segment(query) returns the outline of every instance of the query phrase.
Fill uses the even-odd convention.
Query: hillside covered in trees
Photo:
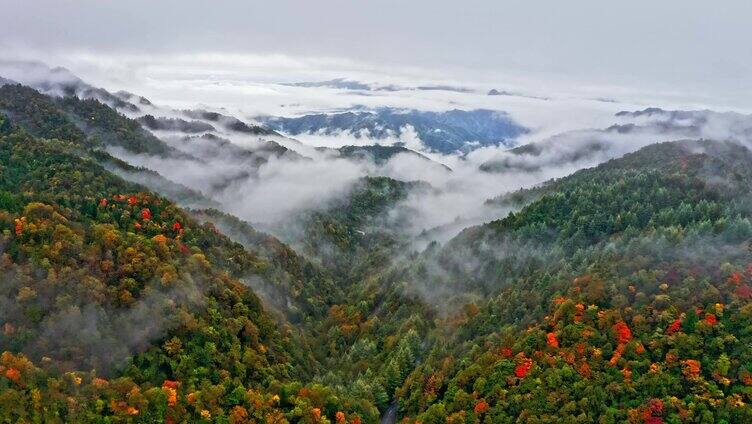
[[[448,242],[415,249],[394,211],[411,193],[433,190],[427,183],[377,176],[360,179],[342,197],[294,218],[283,241],[214,206],[206,195],[152,173],[148,185],[129,177],[136,168],[110,155],[108,146],[160,157],[185,155],[130,119],[96,100],[46,96],[28,87],[8,84],[0,88],[0,418],[4,422],[65,422],[374,423],[394,413],[401,423],[602,422],[671,423],[752,422],[752,197],[752,151],[740,144],[716,140],[680,141],[650,145],[616,160],[492,200],[515,210],[488,223],[468,228]]]

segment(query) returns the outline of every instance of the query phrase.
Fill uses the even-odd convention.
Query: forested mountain
[[[96,163],[79,156],[77,146],[60,141],[38,139],[15,127],[3,116],[0,149],[3,247],[2,260],[2,346],[8,351],[2,355],[2,392],[0,406],[4,419],[51,422],[96,421],[108,416],[118,419],[188,421],[236,416],[261,420],[281,418],[285,408],[303,417],[323,413],[305,402],[306,396],[326,398],[332,414],[341,410],[372,418],[375,412],[366,404],[355,402],[349,412],[342,397],[332,400],[326,386],[302,387],[296,380],[313,374],[319,365],[307,350],[305,336],[269,316],[244,280],[259,279],[288,288],[287,277],[301,274],[294,263],[263,258],[222,236],[213,225],[200,223],[168,201],[108,173]],[[301,284],[313,284],[317,279],[306,275]],[[329,293],[320,295],[325,307]],[[242,405],[255,404],[251,413]],[[318,283],[316,291],[326,290]]]
[[[0,75],[11,77],[7,79],[0,79],[0,83],[16,84],[21,83],[33,88],[46,95],[76,97],[82,99],[96,100],[124,113],[141,113],[143,108],[151,107],[151,103],[148,99],[125,92],[111,93],[104,89],[93,86],[87,83],[67,69],[60,67],[51,68],[41,62],[31,61],[0,60]]]
[[[466,229],[447,243],[417,249],[405,228],[415,218],[404,202],[412,195],[437,190],[425,181],[402,181],[383,175],[361,177],[343,193],[269,227],[276,237],[232,215],[209,196],[110,155],[113,148],[129,152],[129,157],[176,158],[195,164],[235,160],[243,173],[254,173],[254,164],[316,163],[272,141],[253,150],[200,130],[236,124],[238,133],[275,135],[268,130],[205,111],[184,112],[187,119],[130,119],[97,100],[46,96],[26,86],[7,84],[0,88],[0,345],[0,415],[2,422],[168,422],[375,423],[382,414],[405,423],[514,422],[752,422],[752,216],[752,151],[737,141],[690,140],[653,144],[588,169],[492,200],[514,212]],[[374,163],[405,151],[400,147],[340,148],[342,161],[372,155]],[[142,126],[158,131],[196,132],[197,136],[157,137]],[[533,145],[510,154],[539,156],[546,148]]]
[[[467,111],[458,109],[442,112],[434,112],[388,108],[380,108],[376,110],[357,110],[328,114],[315,114],[296,117],[263,117],[262,122],[278,131],[293,135],[308,134],[320,134],[335,135],[341,133],[351,134],[355,138],[367,137],[377,139],[399,137],[410,127],[415,131],[418,138],[428,150],[444,153],[450,153],[459,151],[466,152],[481,146],[512,146],[516,137],[529,131],[502,112],[482,109]]]
[[[279,135],[272,130],[256,125],[250,125],[234,117],[215,112],[198,109],[199,110],[183,110],[182,113],[186,116],[192,119],[199,119],[220,124],[226,129],[242,133],[258,135]]]
[[[621,422],[747,422],[750,418],[749,393],[752,352],[748,338],[750,325],[749,240],[752,230],[749,215],[750,150],[735,144],[705,141],[658,144],[525,193],[514,193],[518,199],[536,199],[516,214],[464,232],[445,247],[425,257],[415,272],[443,296],[467,296],[468,291],[491,297],[489,302],[465,304],[449,324],[456,328],[408,378],[407,382],[398,392],[403,410],[423,422],[487,419],[498,423],[520,419],[538,422],[563,420]]]
[[[129,119],[95,99],[81,99],[71,96],[57,98],[44,95],[34,89],[20,85],[4,85],[0,87],[0,110],[12,120],[33,135],[50,139],[55,138],[72,142],[88,147],[99,147],[116,146],[137,153],[145,153],[165,155],[171,152],[170,147],[144,129],[135,121]]]
[[[348,145],[336,149],[341,157],[351,159],[368,160],[377,165],[383,165],[387,163],[396,156],[402,154],[412,158],[416,158],[426,162],[431,162],[436,167],[440,167],[446,170],[450,170],[447,166],[438,163],[421,154],[402,146],[395,145],[389,146],[377,145],[356,146]],[[325,148],[320,149],[325,150]]]
[[[138,117],[138,122],[150,130],[175,131],[190,133],[201,133],[215,130],[215,128],[210,124],[198,121],[189,121],[178,118],[173,118],[155,117],[152,115],[145,115],[139,118]]]

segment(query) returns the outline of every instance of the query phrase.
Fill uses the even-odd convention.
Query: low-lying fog
[[[345,194],[360,177],[382,175],[405,181],[424,181],[432,188],[411,193],[391,214],[412,237],[430,230],[431,237],[443,242],[465,227],[501,217],[509,212],[485,201],[499,195],[546,181],[624,154],[651,143],[686,138],[731,138],[746,141],[751,133],[752,120],[745,115],[704,111],[681,116],[660,111],[633,114],[616,113],[646,109],[647,105],[633,100],[626,102],[603,97],[589,88],[578,96],[560,89],[546,92],[527,82],[516,88],[486,81],[468,84],[458,80],[420,79],[418,74],[387,75],[341,65],[337,71],[350,73],[332,76],[332,72],[301,72],[305,64],[284,62],[210,71],[206,63],[185,61],[176,63],[143,65],[134,60],[126,64],[131,77],[120,74],[107,81],[109,90],[123,89],[149,97],[151,104],[141,103],[138,111],[120,110],[134,119],[149,115],[183,121],[191,125],[190,130],[153,130],[154,134],[184,154],[179,156],[163,157],[133,154],[121,149],[110,149],[110,153],[132,164],[152,169],[169,179],[199,191],[220,204],[224,210],[272,232],[301,213],[326,206],[329,201]],[[229,125],[236,118],[251,127],[263,116],[301,116],[307,114],[382,109],[434,111],[488,109],[505,113],[528,132],[507,143],[515,146],[536,145],[535,149],[511,150],[505,145],[476,146],[471,139],[465,151],[448,154],[429,149],[412,126],[406,124],[397,135],[375,138],[366,131],[319,131],[291,136],[241,131]],[[385,160],[342,158],[336,149],[348,145],[366,146],[373,145],[401,145],[414,152],[399,153]],[[68,73],[14,72],[7,63],[0,67],[0,76],[38,86],[46,78],[65,83]],[[207,110],[223,114],[220,120],[204,119],[185,110]],[[283,71],[275,78],[261,71],[277,66]],[[104,67],[90,73],[101,82]],[[634,94],[616,91],[627,99]]]

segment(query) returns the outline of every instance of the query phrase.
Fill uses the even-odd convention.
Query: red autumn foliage
[[[745,370],[741,372],[740,379],[744,385],[748,386],[752,386],[752,373],[749,372]]]
[[[700,362],[692,359],[687,360],[683,361],[684,368],[683,371],[684,375],[689,379],[695,379],[699,377],[701,366]]]
[[[668,327],[667,330],[667,334],[672,334],[680,330],[681,328],[682,323],[681,319],[678,318],[672,322]]]
[[[708,313],[706,313],[704,317],[704,321],[707,323],[712,326],[713,325],[717,324],[717,318],[714,314]]]
[[[180,223],[179,222],[175,222],[172,227],[172,228],[174,231],[178,231],[181,230],[182,227]]]
[[[581,321],[584,314],[585,308],[584,304],[580,303],[579,303],[575,305],[576,310],[575,314],[574,319],[575,322],[579,322]]]
[[[110,407],[114,412],[129,415],[138,415],[140,411],[136,408],[127,404],[127,403],[123,401],[117,402],[114,399],[110,401]]]
[[[106,198],[102,198],[100,201],[100,206],[105,207],[108,205],[108,200]]]
[[[163,387],[163,391],[166,393],[168,406],[172,407],[176,406],[177,402],[177,391],[168,387]]]
[[[164,380],[163,385],[163,387],[168,387],[173,389],[177,389],[179,385],[179,382],[177,381],[168,380]]]
[[[547,344],[552,347],[557,348],[559,348],[559,343],[556,334],[550,331],[547,335]]]
[[[100,389],[106,388],[109,384],[110,383],[106,380],[102,378],[97,377],[92,380],[92,385],[97,388]]]
[[[150,210],[151,209],[145,208],[141,210],[141,215],[144,220],[149,220],[152,218],[152,214]]]
[[[5,373],[5,377],[14,382],[17,383],[20,381],[21,377],[21,372],[14,368],[9,368]]]
[[[592,373],[591,369],[588,363],[587,362],[583,362],[581,366],[579,367],[578,372],[584,377],[590,377]]]
[[[612,357],[609,361],[609,365],[615,366],[618,362],[622,355],[623,355],[624,351],[625,344],[621,343],[617,345],[617,346]]]
[[[432,374],[428,379],[425,386],[424,393],[428,395],[435,395],[437,391],[440,387],[442,383],[442,377],[436,374]]]
[[[344,412],[340,411],[339,411],[335,413],[336,423],[338,424],[342,424],[346,423],[346,420]]]
[[[529,372],[533,365],[532,359],[528,358],[523,358],[521,362],[516,366],[515,371],[515,375],[519,378],[524,378]]]
[[[615,324],[613,328],[615,332],[618,343],[622,344],[626,343],[630,341],[632,337],[632,333],[627,324],[622,321],[620,321]]]
[[[648,403],[648,409],[651,413],[655,415],[659,415],[663,413],[664,403],[661,399],[653,398]]]
[[[500,353],[502,357],[506,358],[510,358],[513,354],[513,352],[511,348],[505,347],[501,349]]]
[[[739,272],[734,272],[729,276],[728,281],[729,283],[734,285],[738,285],[742,283],[742,274]]]
[[[752,298],[752,287],[746,284],[740,286],[735,290],[734,294],[739,297],[743,299],[745,299]]]
[[[481,399],[481,400],[477,402],[474,408],[474,413],[477,414],[481,414],[486,412],[489,408],[489,406],[485,400]]]
[[[664,404],[662,400],[654,398],[650,400],[646,406],[643,411],[642,416],[644,422],[650,424],[663,424],[663,419],[659,416],[663,414]]]
[[[132,206],[137,204],[138,202],[137,198],[134,196],[132,196],[128,198],[128,204]]]

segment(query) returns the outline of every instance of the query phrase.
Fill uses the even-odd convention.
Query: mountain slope
[[[400,236],[399,221],[388,214],[399,201],[404,200],[410,191],[428,189],[427,184],[416,182],[404,182],[385,177],[367,177],[360,180],[343,199],[335,199],[323,209],[304,214],[299,219],[300,223],[290,228],[288,237],[295,245],[299,245],[301,252],[320,261],[323,266],[333,270],[349,283],[358,282],[364,273],[378,270],[380,265],[386,266],[399,248],[406,246],[407,240]]]
[[[199,109],[195,110],[183,110],[182,113],[186,116],[192,119],[205,121],[221,125],[225,129],[251,135],[280,136],[276,132],[264,127],[256,125],[250,125],[234,117],[215,112]]]
[[[0,89],[0,111],[4,112],[8,117],[34,135],[47,138],[55,138],[81,144],[87,147],[98,147],[117,146],[136,153],[146,153],[160,155],[172,154],[172,149],[132,120],[94,99],[82,100],[76,97],[56,98],[44,95],[29,87],[18,85],[2,85]]]
[[[120,112],[132,114],[142,112],[140,107],[148,107],[152,105],[147,99],[124,92],[111,93],[104,89],[95,87],[87,83],[65,68],[59,67],[52,68],[40,62],[26,61],[0,60],[0,75],[9,77],[9,79],[0,78],[0,85],[7,83],[20,84],[31,87],[46,95],[54,97],[75,97],[81,99],[96,100]]]
[[[108,417],[117,420],[195,421],[209,417],[222,421],[234,414],[263,420],[286,415],[295,420],[323,412],[332,417],[339,410],[373,420],[373,407],[364,402],[352,403],[345,396],[323,404],[317,396],[333,391],[318,384],[300,393],[301,384],[294,379],[310,375],[317,366],[300,336],[268,315],[257,298],[241,279],[252,278],[270,279],[282,274],[269,270],[285,264],[271,264],[221,235],[212,225],[201,225],[173,204],[112,175],[92,161],[78,156],[77,147],[61,142],[40,140],[10,126],[5,118],[0,118],[0,225],[2,229],[2,298],[0,347],[7,351],[0,359],[0,414],[4,419],[52,422],[93,421]]]
[[[344,146],[337,149],[339,153],[340,157],[358,160],[367,160],[372,162],[377,165],[383,165],[396,156],[402,154],[419,159],[428,163],[434,164],[438,167],[442,167],[444,170],[451,171],[449,167],[434,161],[427,157],[419,153],[401,146],[396,145],[390,146],[372,145],[366,146]]]
[[[210,124],[198,121],[188,121],[178,118],[173,118],[155,117],[152,115],[145,115],[137,119],[138,122],[149,130],[172,131],[176,131],[188,133],[201,133],[215,130],[215,128]]]
[[[544,185],[528,206],[504,219],[469,229],[443,248],[426,253],[415,271],[414,283],[431,287],[438,308],[451,303],[448,298],[468,299],[468,292],[480,295],[446,314],[449,330],[398,392],[403,413],[422,423],[470,419],[511,422],[520,417],[532,421],[578,420],[591,422],[602,416],[615,422],[712,421],[745,422],[750,419],[748,387],[752,382],[750,334],[749,241],[752,234],[748,192],[752,152],[740,145],[718,142],[679,142],[653,145],[621,158]]]
[[[233,240],[241,244],[249,251],[273,265],[272,272],[279,276],[275,278],[255,279],[248,282],[265,300],[268,304],[277,308],[293,322],[321,319],[332,302],[341,302],[345,299],[341,288],[334,284],[331,277],[300,256],[292,249],[274,237],[256,230],[249,224],[237,218],[214,209],[191,211],[191,215],[199,221],[211,223]]]
[[[157,138],[138,123],[97,100],[68,97],[57,98],[44,95],[29,87],[18,85],[5,85],[0,88],[0,112],[4,112],[20,126],[35,136],[65,140],[76,144],[85,149],[94,149],[87,153],[108,169],[132,181],[143,183],[185,206],[207,208],[217,205],[204,194],[226,187],[234,181],[248,178],[272,158],[291,160],[302,160],[302,156],[272,141],[258,140],[255,148],[241,147],[209,133],[195,136]],[[182,162],[186,167],[193,164],[202,165],[213,160],[221,160],[235,171],[210,181],[211,186],[191,190],[156,173],[164,169],[147,169],[142,166],[131,166],[119,157],[137,163],[139,159],[147,158],[159,162],[167,159],[167,166],[172,166],[169,160]],[[201,126],[202,122],[195,121],[195,125]]]

